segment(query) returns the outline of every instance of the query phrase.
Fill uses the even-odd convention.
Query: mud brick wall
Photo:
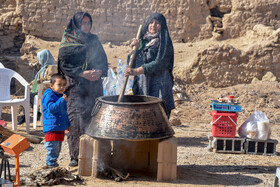
[[[49,39],[60,40],[66,25],[76,11],[87,11],[93,16],[93,25],[92,32],[98,35],[102,42],[110,41],[121,42],[127,41],[136,36],[139,25],[144,23],[152,12],[158,12],[165,15],[172,40],[178,42],[188,42],[196,40],[200,40],[213,37],[218,40],[242,36],[247,31],[251,29],[257,24],[262,24],[267,26],[271,26],[275,29],[280,27],[280,16],[279,14],[280,0],[50,0],[0,0],[0,51],[16,46],[17,37],[28,34]]]
[[[188,41],[197,38],[202,38],[211,37],[211,26],[207,25],[205,17],[210,14],[206,1],[190,0],[80,0],[82,1],[74,0],[27,0],[19,2],[19,5],[23,20],[22,24],[24,33],[33,35],[37,35],[48,38],[60,39],[65,27],[75,12],[80,11],[87,11],[93,16],[93,25],[92,32],[97,34],[102,41],[127,41],[136,35],[139,25],[144,23],[145,21],[152,12],[160,12],[166,16],[168,26],[173,39],[180,41]],[[204,31],[208,29],[208,33]]]

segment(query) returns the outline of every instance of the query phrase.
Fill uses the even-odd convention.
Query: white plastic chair
[[[14,71],[10,69],[6,68],[0,68],[0,106],[11,106],[12,116],[12,128],[13,130],[17,130],[17,106],[21,105],[23,106],[25,111],[26,125],[26,132],[29,133],[30,127],[30,86],[29,84],[21,75]],[[14,78],[19,81],[19,83],[23,85],[25,87],[24,98],[22,99],[11,99],[10,91],[10,87],[11,79]]]
[[[50,83],[50,81],[43,81],[42,83],[38,85],[38,91],[37,95],[34,96],[33,114],[33,128],[36,129],[37,123],[37,119],[38,107],[40,107],[41,117],[40,122],[41,120],[41,126],[42,124],[42,116],[43,118],[42,109],[42,99],[43,93],[42,93],[44,85],[49,85]]]

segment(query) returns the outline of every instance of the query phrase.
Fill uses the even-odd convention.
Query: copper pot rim
[[[97,98],[97,100],[103,103],[109,104],[112,105],[146,105],[162,103],[164,102],[163,100],[157,97],[142,95],[124,95],[123,97],[140,98],[140,97],[144,98],[151,99],[151,101],[135,102],[119,102],[117,101],[119,96],[120,95],[114,95],[112,96],[102,96]],[[110,101],[104,99],[106,98],[111,98],[114,97],[116,98],[116,101]]]
[[[163,137],[158,137],[152,138],[154,137],[142,138],[131,138],[117,137],[119,138],[113,137],[106,137],[94,136],[87,134],[89,136],[96,139],[105,140],[121,140],[135,142],[148,141],[155,140],[159,140],[169,138],[175,135],[175,133],[174,131],[171,135],[161,136]]]

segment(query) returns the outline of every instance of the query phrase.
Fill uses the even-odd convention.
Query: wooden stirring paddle
[[[124,81],[123,86],[120,93],[118,100],[118,102],[121,102],[123,98],[125,90],[129,76],[126,76]],[[133,46],[133,49],[131,57],[129,61],[128,67],[131,68],[136,55],[136,53],[138,49],[136,46]],[[136,38],[138,41],[140,38],[141,31],[142,29],[142,25],[140,25],[138,31]]]

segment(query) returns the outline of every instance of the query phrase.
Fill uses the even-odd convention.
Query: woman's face
[[[85,16],[82,20],[81,25],[82,26],[80,26],[82,31],[85,33],[89,33],[91,28],[91,24],[90,19],[88,16]]]
[[[160,23],[156,20],[154,19],[153,18],[149,24],[148,28],[148,32],[151,34],[154,34],[160,31],[161,27]]]

